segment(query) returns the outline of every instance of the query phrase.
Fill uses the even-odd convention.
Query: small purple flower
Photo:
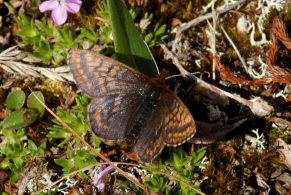
[[[115,169],[114,167],[110,165],[111,166],[109,166],[102,170],[100,167],[100,171],[99,173],[95,172],[93,176],[93,185],[99,190],[97,191],[104,192],[105,186],[105,181],[107,174],[108,174],[114,170]]]
[[[53,11],[52,12],[51,16],[53,20],[57,25],[61,25],[65,23],[67,19],[68,15],[67,12],[69,12],[75,14],[79,11],[82,4],[82,1],[80,0],[47,0],[49,1],[44,1],[44,2],[40,4],[39,8],[41,12],[49,11]]]

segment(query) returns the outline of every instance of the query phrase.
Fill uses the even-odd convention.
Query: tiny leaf
[[[38,116],[38,114],[37,110],[33,109],[23,109],[17,111],[11,112],[3,122],[3,128],[6,129],[14,129],[19,128],[26,127],[35,122]]]
[[[12,110],[16,110],[22,108],[23,104],[24,106],[25,98],[25,93],[21,90],[18,90],[10,92],[6,100],[7,108],[11,109]]]
[[[37,92],[33,92],[28,96],[27,100],[27,104],[28,108],[33,108],[37,110],[39,113],[41,118],[43,115],[45,110],[44,106],[40,103],[40,101],[44,103],[45,102],[43,94],[39,91],[35,91]]]

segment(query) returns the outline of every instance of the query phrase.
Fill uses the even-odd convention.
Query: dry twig
[[[219,15],[216,11],[214,6],[215,4],[215,0],[212,4],[212,15],[213,25],[212,25],[208,22],[209,25],[211,30],[210,41],[211,50],[214,57],[216,54],[216,32],[217,20]],[[216,68],[216,63],[214,59],[212,61],[212,79],[215,80],[216,78],[215,70]]]

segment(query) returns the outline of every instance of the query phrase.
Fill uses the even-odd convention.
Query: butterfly
[[[165,84],[157,79],[151,78],[119,62],[112,59],[96,53],[84,50],[72,50],[69,55],[69,62],[72,73],[78,87],[83,90],[86,94],[94,98],[89,108],[89,119],[91,127],[95,134],[105,140],[119,142],[126,141],[130,141],[134,143],[134,150],[141,162],[149,163],[162,151],[165,146],[177,146],[183,143],[195,135],[196,129],[195,121],[189,110],[178,96],[172,91],[165,86]]]

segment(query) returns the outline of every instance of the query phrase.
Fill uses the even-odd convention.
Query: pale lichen
[[[278,93],[274,93],[273,96],[275,98],[283,97],[281,98],[285,99],[289,97],[291,92],[290,93],[290,89],[291,85],[285,85],[284,89],[280,90]]]
[[[248,61],[248,64],[251,66],[248,66],[248,71],[247,71],[251,77],[255,79],[259,79],[265,77],[267,71],[268,65],[264,62],[263,61],[260,55],[257,59],[260,64],[261,64],[259,68],[258,69],[262,72],[257,72],[253,67],[252,65],[256,64],[253,62],[255,61]]]
[[[268,44],[269,44],[269,40],[267,40],[266,35],[264,32],[264,25],[265,21],[268,17],[269,13],[270,13],[271,9],[275,9],[279,10],[283,9],[285,5],[285,1],[281,0],[259,0],[258,3],[256,10],[261,11],[261,14],[257,15],[256,14],[257,26],[256,26],[254,22],[252,25],[252,30],[250,36],[250,41],[253,46],[260,46],[262,47]],[[255,39],[255,33],[258,31],[261,37],[261,40],[257,41]]]
[[[255,134],[255,137],[248,135],[246,135],[246,140],[250,142],[252,147],[257,148],[258,152],[263,152],[263,151],[265,148],[264,143],[265,145],[265,140],[263,132],[262,134],[259,134],[259,129],[256,129],[251,131]]]

